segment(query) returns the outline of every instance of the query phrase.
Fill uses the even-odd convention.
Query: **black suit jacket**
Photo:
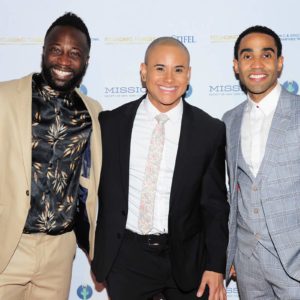
[[[181,130],[171,190],[168,227],[170,238],[170,252],[173,275],[179,287],[183,290],[191,290],[198,287],[204,270],[209,270],[224,273],[228,238],[228,207],[225,182],[225,127],[221,121],[213,118],[201,110],[184,102]],[[97,280],[101,282],[106,279],[119,250],[122,240],[126,224],[128,208],[129,166],[131,135],[134,120],[138,107],[145,96],[138,100],[124,105],[114,110],[101,113],[99,118],[101,126],[103,150],[103,161],[99,192],[99,211],[96,234],[95,253],[92,268]]]

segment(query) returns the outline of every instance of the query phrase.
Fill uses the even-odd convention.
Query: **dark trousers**
[[[112,300],[150,300],[156,295],[163,294],[166,300],[203,300],[208,299],[208,295],[207,290],[205,295],[201,298],[196,297],[197,289],[186,293],[179,290],[171,274],[171,265],[170,261],[168,239],[166,235],[157,238],[152,236],[141,236],[126,230],[125,236],[118,255],[107,280],[107,287],[108,293]]]

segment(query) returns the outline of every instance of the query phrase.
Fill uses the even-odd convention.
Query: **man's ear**
[[[89,64],[89,60],[90,56],[88,56],[85,62],[85,68],[86,70]]]
[[[233,61],[233,69],[236,75],[240,74],[239,73],[239,70],[238,61],[239,60],[235,59]]]
[[[280,74],[282,71],[284,62],[284,58],[285,57],[282,56],[278,57],[278,73]]]
[[[140,74],[142,82],[145,82],[147,77],[147,65],[145,63],[141,63],[140,68]]]
[[[191,76],[191,67],[189,67],[188,72],[188,84],[190,82]]]

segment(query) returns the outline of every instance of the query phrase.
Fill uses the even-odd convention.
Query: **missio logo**
[[[93,293],[93,292],[92,288],[88,285],[82,285],[78,287],[77,292],[78,297],[83,300],[87,300],[91,298]]]
[[[146,91],[146,89],[142,87],[138,86],[121,86],[123,87],[117,86],[113,86],[115,87],[105,87],[105,89],[104,93],[107,94],[128,94],[141,93],[145,93]]]
[[[217,85],[209,85],[208,87],[210,96],[224,96],[224,95],[228,96],[232,95],[233,96],[238,96],[242,94],[243,94],[243,92],[240,85],[236,84],[219,84]]]
[[[287,91],[296,95],[299,89],[299,87],[297,83],[298,82],[292,81],[288,81],[284,82],[283,86]]]
[[[81,90],[79,91],[85,95],[87,95],[88,91],[85,85],[81,84],[79,89]]]

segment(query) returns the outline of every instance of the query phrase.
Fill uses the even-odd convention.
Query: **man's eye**
[[[176,68],[175,71],[177,73],[182,73],[183,72],[183,68]]]
[[[81,56],[80,52],[76,51],[72,51],[70,54],[71,57],[76,58],[82,57]]]
[[[159,71],[163,71],[164,70],[163,67],[156,67],[156,70]]]
[[[266,53],[262,56],[265,58],[271,58],[272,56],[272,54],[270,53]]]
[[[49,51],[54,54],[59,54],[60,53],[60,49],[55,47],[52,48],[51,47]]]
[[[243,59],[248,60],[252,58],[253,57],[249,54],[244,54]]]

